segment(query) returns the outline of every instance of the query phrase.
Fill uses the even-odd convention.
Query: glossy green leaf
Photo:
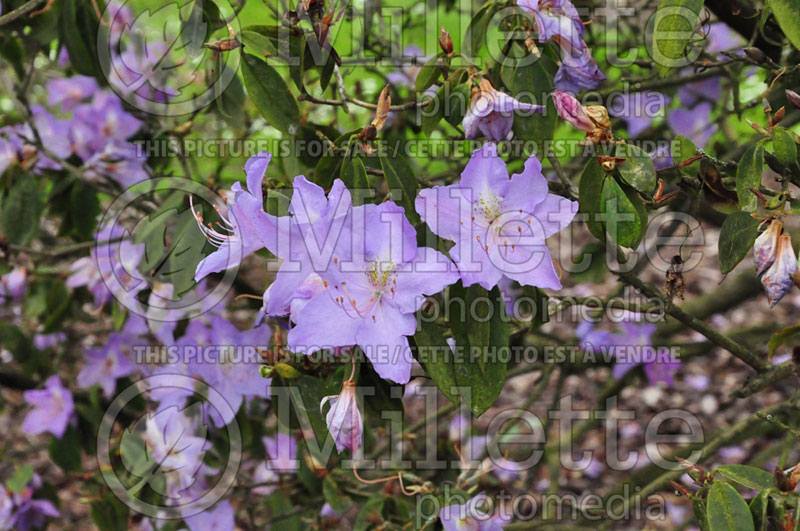
[[[726,274],[733,270],[749,253],[758,235],[759,221],[746,212],[734,212],[725,219],[721,228],[718,244],[719,263],[721,272]]]
[[[605,235],[603,223],[601,218],[602,192],[604,183],[608,175],[602,167],[596,158],[592,157],[584,168],[579,184],[579,210],[585,216],[585,220],[588,228],[591,233],[600,240],[605,241]]]
[[[747,149],[739,161],[736,178],[736,189],[740,207],[747,212],[753,212],[757,209],[758,198],[751,192],[750,188],[756,188],[760,187],[762,180],[764,152],[763,148],[759,143]]]
[[[703,5],[703,0],[661,0],[655,15],[655,20],[653,26],[652,42],[649,43],[651,56],[657,65],[658,72],[663,77],[669,74],[673,68],[686,66],[686,47],[695,30],[699,15]]]
[[[794,47],[800,50],[800,4],[795,0],[767,0],[767,5],[771,10],[782,30]]]
[[[542,160],[547,141],[552,140],[557,125],[558,117],[552,98],[547,96],[553,91],[553,78],[544,66],[544,60],[540,59],[530,64],[522,66],[511,67],[503,65],[501,74],[512,95],[518,98],[521,102],[546,106],[543,114],[523,114],[515,111],[513,130],[515,140],[536,143],[536,152]]]
[[[416,358],[423,366],[428,376],[432,379],[444,396],[454,403],[459,403],[460,396],[457,390],[458,384],[454,373],[455,361],[455,355],[446,341],[444,328],[422,316],[419,320],[420,324],[413,339],[416,349]]]
[[[415,88],[417,92],[424,92],[437,81],[441,74],[441,70],[440,65],[443,58],[441,53],[430,58],[419,70],[415,82]]]
[[[486,2],[478,9],[468,25],[462,45],[462,53],[467,57],[475,57],[484,45],[486,45],[486,37],[488,26],[493,14],[498,6],[493,2]]]
[[[416,178],[411,167],[404,157],[396,152],[390,152],[380,157],[380,162],[387,184],[393,195],[392,199],[404,208],[406,215],[413,226],[419,221],[419,216],[416,211],[414,205],[418,188]]]
[[[723,481],[714,481],[707,498],[707,520],[710,531],[754,531],[753,519],[747,504],[733,486]]]
[[[754,524],[755,531],[766,531],[767,527],[768,492],[762,491],[752,499],[749,505]]]
[[[269,57],[277,56],[277,51],[271,39],[264,35],[255,31],[245,29],[239,33],[238,38],[242,43],[244,51],[257,57],[263,60]]]
[[[722,465],[714,469],[728,479],[748,488],[760,491],[769,489],[774,487],[774,478],[772,474],[762,469],[751,466],[739,464]]]
[[[68,53],[71,65],[78,73],[89,76],[103,77],[98,58],[97,42],[104,42],[98,31],[106,32],[105,26],[100,25],[95,11],[90,2],[82,0],[64,0],[59,26],[63,43]]]
[[[21,179],[16,182],[2,203],[3,208],[0,229],[10,243],[24,246],[31,242],[38,232],[43,205],[42,199],[37,182],[31,175],[23,175]]]
[[[100,531],[124,531],[129,529],[128,520],[129,509],[110,491],[105,491],[101,498],[97,499],[90,504],[90,512],[92,520]]]
[[[646,196],[651,197],[655,190],[657,180],[655,167],[649,155],[637,146],[630,144],[621,144],[617,146],[616,156],[626,159],[623,163],[617,166],[622,179],[629,185]]]
[[[606,231],[613,241],[617,242],[620,246],[634,249],[642,239],[647,223],[647,216],[641,200],[632,189],[624,189],[613,177],[605,180],[603,187],[601,210]]]
[[[244,54],[241,59],[242,71],[246,89],[255,106],[270,125],[285,133],[290,133],[299,126],[299,111],[297,103],[283,79],[274,68],[262,61],[248,54]]]
[[[785,166],[793,165],[797,160],[797,145],[794,140],[794,137],[785,129],[781,127],[775,127],[773,130],[773,143],[774,153],[779,162]]]

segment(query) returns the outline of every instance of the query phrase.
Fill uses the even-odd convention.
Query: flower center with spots
[[[473,211],[475,216],[480,217],[485,220],[487,224],[490,224],[501,215],[501,205],[503,198],[490,191],[488,192],[480,192],[478,199],[473,205]]]

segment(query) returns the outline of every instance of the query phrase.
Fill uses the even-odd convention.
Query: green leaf
[[[634,249],[642,239],[647,223],[647,216],[642,201],[633,190],[623,188],[614,178],[606,179],[603,188],[601,210],[604,216],[603,220],[607,232],[613,241],[624,247]]]
[[[3,202],[2,223],[0,230],[6,237],[9,242],[18,245],[27,245],[38,233],[40,218],[43,206],[42,199],[37,182],[32,176],[25,174],[11,189],[7,197]]]
[[[503,351],[507,351],[509,340],[509,332],[506,320],[504,303],[500,290],[496,287],[490,292],[476,284],[465,289],[460,282],[448,288],[449,322],[456,345],[456,354],[454,358],[454,376],[458,387],[469,389],[470,396],[462,396],[477,417],[486,411],[496,400],[504,386],[508,359],[503,358]]]
[[[71,206],[69,214],[71,218],[73,232],[83,240],[91,238],[94,232],[101,209],[97,194],[93,188],[87,184],[77,180],[70,191],[70,200]]]
[[[272,518],[276,520],[276,527],[288,531],[299,531],[305,528],[299,513],[284,517],[283,515],[288,515],[295,512],[295,506],[291,499],[280,489],[269,496],[268,503],[272,514]]]
[[[389,189],[394,191],[399,192],[400,197],[392,196],[393,200],[403,207],[408,218],[412,225],[416,225],[419,221],[419,217],[415,209],[414,204],[418,187],[415,175],[409,164],[402,155],[394,151],[380,157],[380,163]]]
[[[625,162],[617,166],[623,180],[629,185],[646,196],[651,197],[655,191],[656,183],[656,172],[655,167],[649,155],[637,146],[630,144],[621,144],[617,146],[616,157],[626,158]]]
[[[708,524],[707,517],[706,504],[705,500],[699,499],[694,499],[692,502],[692,511],[696,522],[702,531],[708,531]]]
[[[699,14],[703,6],[703,0],[661,0],[654,20],[652,42],[649,47],[651,55],[657,65],[658,73],[665,78],[673,68],[686,66],[685,49],[695,29]]]
[[[328,474],[322,482],[322,490],[325,501],[338,513],[343,514],[347,511],[352,504],[350,498],[342,494],[333,478]]]
[[[345,133],[336,138],[333,142],[340,150],[338,151],[329,146],[319,160],[314,171],[314,182],[325,189],[329,189],[332,185],[335,178],[340,175],[342,162],[346,153],[346,149],[353,136],[361,133],[361,127]]]
[[[785,343],[792,337],[800,333],[800,325],[794,325],[782,329],[772,335],[768,343],[768,357],[771,359],[778,347],[779,347]]]
[[[579,184],[579,209],[581,213],[585,215],[588,229],[598,239],[605,241],[605,235],[603,223],[600,217],[602,201],[602,192],[606,178],[608,175],[595,157],[592,157],[587,164],[583,171]]]
[[[340,177],[345,186],[351,190],[367,190],[369,187],[365,165],[361,158],[356,156],[348,159],[342,166]],[[355,194],[353,197],[354,205],[358,206],[363,203],[364,198],[362,194]]]
[[[270,125],[283,132],[289,134],[299,126],[299,109],[296,101],[283,79],[277,71],[269,65],[246,53],[241,59],[242,71],[245,84],[251,99],[261,114]]]
[[[443,57],[441,53],[432,57],[420,68],[415,81],[415,88],[417,92],[423,92],[435,83],[441,74],[440,62]]]
[[[721,228],[718,244],[718,250],[721,273],[726,274],[733,270],[750,251],[758,235],[759,221],[746,212],[734,212],[725,219]]]
[[[242,43],[244,52],[249,53],[263,60],[269,57],[279,55],[271,39],[261,33],[244,29],[239,33],[238,38]]]
[[[416,347],[416,358],[423,366],[426,372],[444,395],[448,399],[454,403],[459,403],[460,397],[456,389],[458,385],[454,372],[455,362],[455,355],[446,341],[443,328],[436,323],[428,320],[424,316],[419,320],[420,324],[414,338],[414,343]]]
[[[106,32],[105,27],[100,25],[95,11],[91,4],[82,0],[65,0],[61,12],[61,19],[59,25],[62,41],[67,51],[72,67],[80,74],[102,78],[103,74],[99,64],[97,42],[104,42],[98,32],[101,31]]]
[[[755,531],[765,531],[767,524],[768,494],[766,491],[761,492],[752,499],[749,505],[754,524]]]
[[[354,522],[353,527],[353,531],[365,531],[370,528],[370,525],[383,523],[384,519],[382,513],[385,500],[384,495],[378,495],[378,496],[370,499],[365,503],[357,515]]]
[[[768,0],[767,3],[782,30],[794,47],[800,50],[800,4],[795,0]]]
[[[792,135],[785,129],[781,127],[773,127],[773,146],[775,155],[779,162],[785,166],[789,166],[795,163],[797,159],[797,146]]]
[[[707,500],[707,520],[710,531],[754,531],[753,520],[748,505],[734,487],[724,481],[715,481],[709,492]]]
[[[493,14],[497,8],[496,2],[486,2],[475,14],[468,25],[462,45],[462,53],[469,58],[475,57],[481,49],[486,43],[486,37],[488,26]]]
[[[769,489],[774,487],[774,478],[772,474],[764,470],[751,466],[739,464],[723,465],[716,468],[716,471],[732,481],[749,488],[760,491]]]
[[[762,180],[764,152],[763,148],[759,143],[746,150],[739,162],[736,178],[736,189],[740,207],[747,212],[752,212],[756,210],[757,206],[757,198],[749,189],[760,187]]]
[[[429,103],[422,108],[423,114],[421,127],[423,134],[429,137],[437,127],[444,116],[444,110],[443,95],[444,86],[430,99]]]
[[[528,142],[535,142],[537,151],[540,155],[545,152],[545,143],[553,138],[554,132],[557,125],[557,114],[552,98],[547,96],[553,91],[553,78],[545,68],[543,58],[523,66],[511,66],[504,64],[501,70],[501,74],[512,95],[525,103],[529,103],[546,106],[543,114],[525,114],[515,113],[513,127],[515,140]]]
[[[674,163],[677,165],[693,157],[697,154],[697,148],[692,140],[682,135],[677,135],[674,140],[671,146],[671,152]],[[695,161],[681,169],[681,171],[693,177],[697,177],[700,169],[700,161]]]
[[[5,483],[6,488],[13,493],[21,493],[27,485],[33,476],[34,470],[30,464],[25,464],[16,467],[12,476]]]
[[[51,460],[65,472],[78,472],[82,469],[81,450],[79,435],[76,429],[70,426],[60,439],[53,437],[50,442],[49,447],[49,452]]]
[[[123,531],[128,529],[128,507],[118,500],[114,494],[106,494],[101,499],[91,503],[90,512],[92,520],[100,531]]]

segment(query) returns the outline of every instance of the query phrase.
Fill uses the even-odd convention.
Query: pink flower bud
[[[775,262],[778,239],[782,232],[783,226],[780,221],[774,220],[764,232],[759,235],[754,244],[753,249],[754,253],[755,271],[757,276],[761,275],[768,268]]]
[[[351,379],[343,384],[342,392],[337,396],[328,396],[322,399],[320,406],[320,410],[328,400],[330,403],[330,408],[326,416],[326,423],[329,431],[332,435],[338,452],[348,449],[355,451],[362,446],[362,437],[363,425],[361,415],[358,408],[355,390],[355,384]]]
[[[568,122],[578,129],[588,132],[592,132],[595,128],[595,124],[589,117],[580,103],[575,97],[565,92],[555,91],[552,95],[556,109],[560,117]]]
[[[791,90],[788,89],[785,91],[788,101],[794,105],[795,107],[800,108],[800,94]]]
[[[769,303],[771,308],[775,306],[791,289],[798,270],[798,261],[792,247],[790,235],[783,234],[778,238],[776,257],[775,261],[764,274],[762,278],[762,283],[767,294]]]

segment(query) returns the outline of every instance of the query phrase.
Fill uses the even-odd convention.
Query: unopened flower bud
[[[778,239],[783,229],[781,221],[773,220],[765,231],[760,234],[756,240],[753,247],[756,276],[759,276],[771,266],[775,260],[777,248]]]
[[[768,62],[768,58],[764,52],[760,49],[755,47],[748,47],[743,49],[747,56],[754,61],[762,64]]]
[[[705,470],[701,467],[682,458],[678,458],[677,460],[682,467],[686,470],[686,472],[696,483],[701,485],[707,482],[709,478],[709,476]]]
[[[377,103],[375,115],[371,123],[372,126],[374,126],[376,131],[380,131],[383,127],[386,121],[391,103],[391,97],[389,89],[389,85],[386,85],[380,94]]]
[[[774,474],[775,484],[778,489],[782,492],[787,493],[793,491],[797,485],[797,482],[793,474],[791,477],[786,475],[783,470],[778,467],[776,467]]]
[[[785,92],[787,98],[789,102],[793,105],[798,108],[800,108],[800,94],[797,93],[791,90],[787,89]]]
[[[358,408],[354,382],[349,380],[344,383],[340,394],[323,398],[320,404],[320,411],[326,402],[330,401],[330,408],[326,416],[326,423],[329,431],[333,437],[338,452],[348,449],[355,451],[362,446],[362,435],[363,427],[361,415]]]
[[[453,42],[451,35],[442,26],[439,38],[439,43],[441,48],[444,53],[448,55],[452,54],[454,49]]]
[[[774,262],[764,274],[762,278],[762,283],[767,294],[769,303],[771,308],[775,306],[791,289],[794,281],[794,277],[798,271],[798,261],[793,250],[790,236],[784,233],[779,237],[777,245],[776,257]]]
[[[588,132],[592,132],[595,129],[595,125],[586,112],[584,108],[576,98],[566,92],[555,91],[552,95],[556,109],[560,117],[565,120],[578,129]]]
[[[772,126],[779,124],[782,119],[784,118],[786,110],[784,105],[777,111],[776,111],[771,122]]]

